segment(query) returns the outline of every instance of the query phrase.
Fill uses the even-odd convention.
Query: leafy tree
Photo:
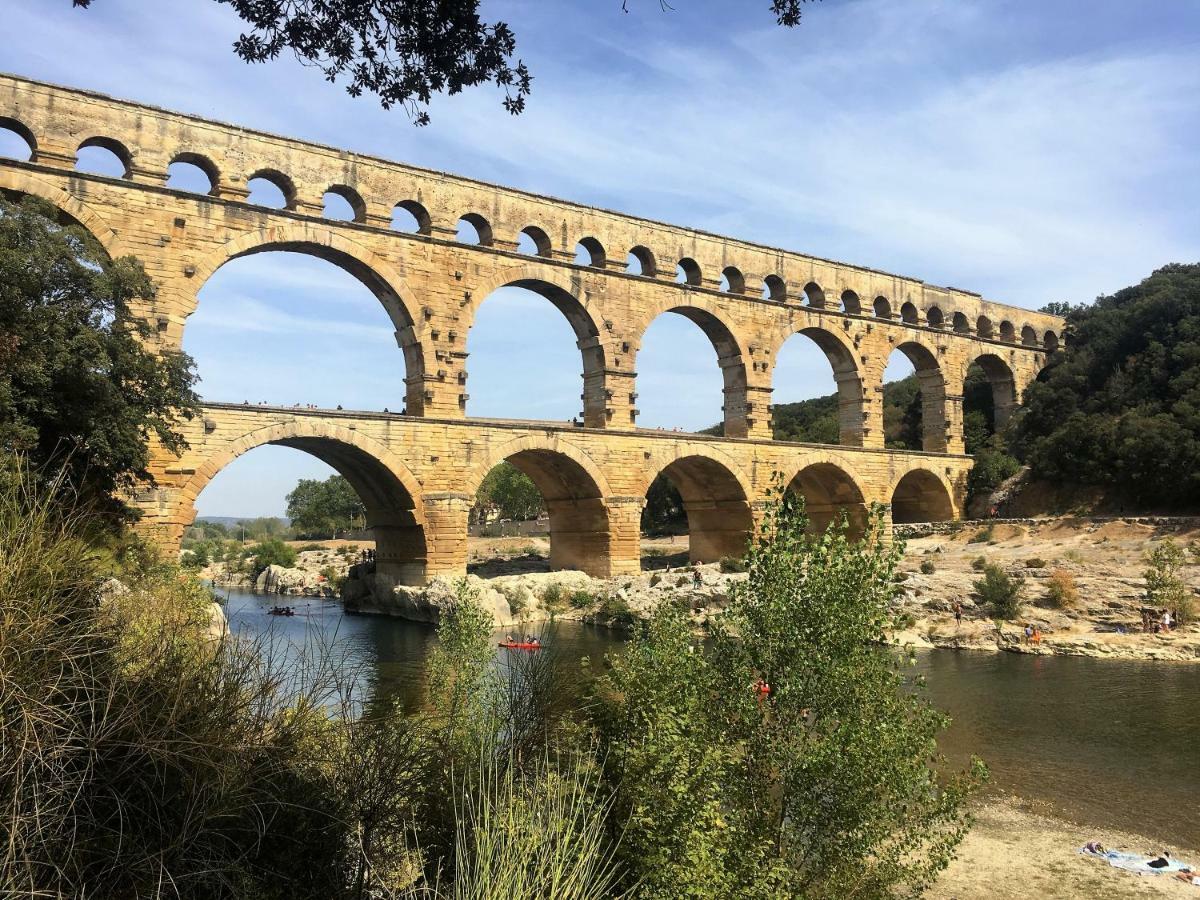
[[[1092,306],[1072,308],[1067,316],[1070,352],[1055,355],[1025,396],[1025,408],[1018,415],[1010,442],[1016,456],[1031,467],[1033,477],[1058,483],[1105,487],[1115,496],[1144,508],[1191,509],[1200,503],[1200,264],[1163,266],[1139,284],[1098,299]]]
[[[286,568],[293,567],[297,560],[297,554],[294,548],[278,539],[271,539],[258,543],[248,550],[247,556],[254,559],[252,573],[255,578],[264,570],[273,564]]]
[[[334,474],[323,481],[314,479],[301,479],[287,497],[287,515],[298,536],[302,538],[327,537],[334,540],[340,533],[363,527],[365,523],[365,510],[362,502],[347,480],[343,476]]]
[[[1184,550],[1173,540],[1169,538],[1156,544],[1146,556],[1147,568],[1144,573],[1147,592],[1147,600],[1152,606],[1161,607],[1177,612],[1179,619],[1183,622],[1190,622],[1194,617],[1194,603],[1191,591],[1180,575],[1185,561]]]
[[[1048,314],[1062,317],[1066,317],[1075,310],[1082,308],[1082,304],[1078,304],[1074,305],[1069,302],[1063,301],[1052,301],[1042,306],[1038,311]]]
[[[150,478],[148,441],[152,438],[174,453],[187,447],[177,427],[181,419],[192,419],[198,405],[192,361],[185,353],[148,350],[149,325],[131,314],[130,303],[153,296],[156,289],[134,258],[110,259],[96,240],[77,224],[60,224],[57,211],[45,201],[29,198],[13,203],[0,197],[0,449],[24,454],[36,468],[62,470],[74,490],[95,509],[119,520],[133,515],[115,496]]]
[[[749,579],[736,593],[708,648],[696,647],[684,612],[665,603],[598,683],[593,711],[600,740],[598,756],[613,790],[618,853],[641,897],[656,898],[917,895],[947,863],[966,830],[965,796],[983,773],[981,766],[943,782],[935,773],[931,749],[946,720],[903,676],[904,657],[878,649],[895,620],[892,605],[900,548],[885,541],[881,510],[874,510],[865,543],[850,542],[845,522],[820,535],[808,535],[804,507],[781,489],[748,556]],[[755,688],[759,677],[769,685],[769,694]]]
[[[501,517],[517,521],[523,521],[537,518],[546,509],[539,489],[530,478],[510,463],[502,462],[491,469],[477,491],[476,500],[477,508],[498,508]]]
[[[267,62],[290,50],[301,63],[317,67],[328,81],[346,80],[347,93],[356,97],[367,91],[376,95],[385,110],[399,104],[419,126],[429,123],[427,107],[435,93],[456,94],[467,88],[491,83],[504,91],[503,107],[515,115],[523,111],[533,78],[522,60],[513,61],[517,36],[505,22],[485,23],[480,17],[478,0],[237,0],[215,0],[230,7],[250,27],[233,45],[234,52],[247,63]],[[793,27],[800,23],[803,0],[771,0],[771,10],[780,26]],[[71,0],[76,8],[89,8],[94,0]],[[628,0],[621,5],[628,12]]]
[[[974,582],[975,590],[982,602],[990,607],[993,615],[1001,619],[1009,620],[1018,616],[1025,580],[1019,576],[1009,576],[998,564],[986,563],[983,569],[984,577]]]

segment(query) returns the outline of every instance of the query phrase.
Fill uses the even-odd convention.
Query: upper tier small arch
[[[470,212],[463,215],[458,221],[457,240],[462,243],[488,247],[492,246],[494,242],[493,230],[488,220],[478,213]]]
[[[362,197],[355,189],[343,184],[336,184],[329,187],[324,194],[324,217],[335,220],[346,220],[358,223],[365,223],[367,214],[366,205]]]
[[[37,153],[37,141],[35,135],[23,122],[11,117],[0,116],[0,132],[11,134],[11,140],[0,143],[0,156],[5,156],[22,161],[36,161]],[[24,150],[20,147],[24,144]]]
[[[638,245],[630,249],[627,260],[626,273],[640,275],[644,277],[653,278],[657,276],[657,268],[654,254],[646,246]]]
[[[745,291],[745,278],[739,269],[733,266],[727,266],[722,272],[721,289],[725,292],[732,294],[743,294]]]
[[[699,265],[693,258],[686,257],[678,261],[675,282],[692,286],[698,286],[702,284],[702,273]]]
[[[522,229],[518,236],[518,243],[517,248],[518,252],[528,255],[548,258],[553,255],[553,247],[549,236],[544,229],[536,225],[529,225]]]
[[[841,296],[842,311],[848,314],[858,315],[862,313],[862,308],[860,299],[856,292],[852,290],[844,290]]]
[[[250,191],[247,202],[257,205],[290,210],[296,209],[297,193],[293,180],[278,170],[270,168],[263,168],[252,173],[247,180],[247,186]]]
[[[606,252],[600,241],[593,237],[585,236],[579,240],[576,250],[576,263],[596,268],[603,269],[606,264]]]
[[[393,209],[391,224],[391,230],[426,236],[431,235],[432,227],[431,217],[424,205],[417,201],[409,199],[398,202]]]
[[[761,295],[762,299],[777,302],[785,302],[787,299],[787,285],[783,278],[776,274],[769,274],[763,280],[763,285]]]
[[[132,173],[132,155],[126,146],[116,139],[105,136],[93,136],[84,140],[79,145],[76,164],[77,171],[128,179]]]
[[[167,186],[218,197],[220,191],[220,173],[214,162],[205,155],[189,151],[182,151],[175,155],[168,166],[168,177]]]

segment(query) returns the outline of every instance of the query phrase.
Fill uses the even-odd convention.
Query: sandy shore
[[[1161,897],[1200,898],[1200,887],[1192,886],[1165,875],[1140,875],[1111,867],[1101,859],[1078,854],[1078,848],[1090,840],[1100,840],[1105,847],[1143,854],[1167,849],[1184,861],[1200,865],[1200,852],[1184,848],[1163,847],[1147,838],[1110,829],[1087,828],[1039,813],[1032,804],[1015,798],[990,801],[976,810],[976,824],[961,846],[955,859],[927,896],[933,900],[966,900],[976,898],[1089,898],[1124,898]]]

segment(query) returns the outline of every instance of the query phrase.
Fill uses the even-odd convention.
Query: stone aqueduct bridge
[[[372,291],[390,316],[406,368],[402,415],[209,404],[185,430],[191,447],[179,458],[157,450],[153,466],[156,484],[137,494],[144,529],[168,545],[178,543],[203,486],[230,460],[262,443],[282,444],[308,451],[346,475],[363,497],[376,535],[381,571],[410,582],[465,569],[468,507],[489,467],[506,458],[535,479],[550,509],[553,563],[605,575],[638,569],[638,519],[647,488],[660,471],[670,475],[685,500],[696,559],[739,552],[776,471],[806,496],[819,519],[875,501],[889,504],[896,522],[957,516],[971,459],[963,455],[962,394],[967,368],[977,362],[992,383],[997,419],[1002,422],[1061,339],[1061,319],[984,300],[977,294],[594,208],[17,77],[0,76],[0,126],[20,134],[31,147],[28,161],[0,160],[0,191],[41,196],[91,231],[113,256],[137,255],[160,289],[134,311],[151,322],[158,347],[178,348],[202,286],[219,267],[236,258],[277,249],[311,254],[347,270]],[[469,419],[467,339],[478,306],[495,290],[509,284],[534,290],[561,311],[576,332],[582,371],[582,425]],[[637,359],[641,337],[654,318],[670,310],[701,327],[716,349],[724,380],[724,438],[689,436],[637,428]],[[840,445],[807,445],[771,441],[771,391],[776,353],[796,332],[810,337],[829,359],[839,391]],[[883,450],[882,375],[890,354],[898,348],[915,364],[923,396],[923,453]],[[77,152],[92,145],[108,149],[125,165],[123,178],[75,172]],[[198,166],[211,182],[206,195],[167,187],[168,167],[176,161]],[[283,191],[284,209],[249,204],[248,181],[264,177]],[[353,222],[324,217],[323,198],[331,191],[349,201]],[[397,206],[412,214],[417,230],[403,233],[390,227]],[[478,243],[457,240],[460,219],[472,224]],[[522,233],[532,239],[533,252],[517,252]]]

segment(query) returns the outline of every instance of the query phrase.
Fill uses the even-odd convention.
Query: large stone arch
[[[953,520],[956,516],[953,487],[941,476],[935,472],[924,468],[915,468],[902,473],[891,486],[889,493],[891,499],[892,521],[896,524]]]
[[[194,274],[195,292],[187,301],[186,317],[198,307],[200,293],[216,271],[231,261],[256,254],[279,251],[305,254],[331,263],[357,279],[379,300],[393,324],[397,341],[404,355],[406,392],[405,401],[409,415],[423,415],[425,410],[425,373],[427,369],[421,337],[422,331],[408,307],[415,297],[399,271],[373,251],[337,230],[316,222],[288,223],[264,227],[244,234],[214,249],[197,261]]]
[[[666,296],[646,309],[645,313],[634,326],[636,330],[634,366],[647,330],[663,314],[672,313],[682,316],[700,328],[714,349],[723,378],[723,432],[725,437],[746,437],[748,432],[748,381],[745,350],[746,342],[721,304],[693,291],[664,292]]]
[[[601,470],[584,451],[554,435],[542,436],[528,435],[491,448],[483,460],[472,469],[465,479],[465,486],[473,498],[489,471],[500,462],[508,462],[530,478],[538,488],[548,512],[550,533],[550,563],[553,568],[581,570],[600,577],[610,574],[613,556],[613,531],[606,501],[610,494],[608,482]]]
[[[124,255],[125,251],[116,232],[108,225],[100,214],[90,206],[55,184],[6,164],[0,160],[0,190],[39,197],[51,203],[63,213],[76,221],[98,240],[108,254],[114,258]]]
[[[577,273],[558,265],[530,261],[524,264],[505,267],[493,273],[472,292],[469,305],[468,341],[479,307],[496,291],[507,286],[528,290],[548,300],[567,320],[576,336],[576,342],[581,354],[582,371],[584,424],[589,427],[605,427],[607,423],[607,398],[605,387],[607,356],[604,342],[600,335],[600,325],[592,310],[582,282]]]
[[[970,354],[965,361],[960,377],[964,383],[971,365],[978,365],[986,377],[991,387],[993,404],[993,429],[998,432],[1006,426],[1019,404],[1016,375],[1011,365],[996,353],[985,347],[980,347],[977,352]]]
[[[190,521],[194,518],[194,501],[216,475],[234,460],[254,448],[269,444],[290,447],[309,453],[332,467],[347,479],[358,494],[366,509],[368,525],[373,531],[377,546],[378,571],[404,583],[421,584],[425,579],[428,548],[420,483],[404,463],[379,442],[342,425],[305,419],[297,419],[252,430],[228,440],[198,467],[179,492],[179,502],[184,508],[179,520]]]
[[[938,360],[937,349],[916,338],[910,338],[898,344],[895,349],[903,354],[913,366],[920,389],[922,405],[922,449],[926,452],[946,452],[948,445],[948,424],[946,379]]]
[[[863,490],[853,476],[842,466],[835,462],[828,460],[808,463],[796,473],[789,482],[789,489],[796,494],[803,497],[810,522],[809,531],[815,533],[822,533],[845,513],[848,524],[848,536],[852,539],[860,539],[865,532],[868,514],[868,509]]]
[[[645,496],[655,478],[662,475],[668,478],[681,495],[688,522],[690,559],[694,562],[712,562],[728,556],[742,557],[755,528],[751,500],[754,495],[750,480],[735,461],[716,448],[701,450],[691,447],[653,456],[646,464],[647,477],[641,487],[641,496]]]
[[[838,399],[839,445],[848,446],[863,446],[865,438],[865,386],[857,350],[851,340],[844,334],[825,326],[817,316],[806,316],[798,321],[794,321],[787,330],[777,335],[771,356],[776,363],[784,345],[796,335],[802,335],[817,346],[830,364],[837,389]]]

